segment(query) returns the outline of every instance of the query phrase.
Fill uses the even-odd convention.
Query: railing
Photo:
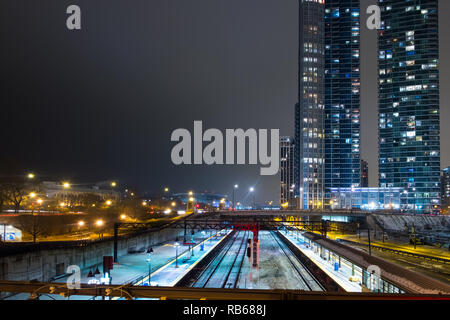
[[[414,257],[419,258],[426,260],[440,262],[446,264],[450,264],[450,259],[443,258],[439,257],[426,255],[398,249],[390,248],[385,247],[371,244],[370,247],[378,250],[385,251],[401,255]],[[342,239],[341,241],[355,245],[363,246],[368,247],[369,245],[364,243],[356,242],[349,240]]]

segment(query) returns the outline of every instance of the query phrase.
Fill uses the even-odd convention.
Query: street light
[[[67,182],[63,182],[62,186],[63,184],[63,188],[67,189],[70,188],[70,183]]]
[[[169,188],[167,187],[165,187],[164,190],[164,192],[169,192]]]
[[[125,220],[126,219],[126,215],[124,214],[123,213],[120,217],[121,220]]]
[[[80,227],[84,226],[85,224],[85,222],[83,221],[79,221],[78,224]]]
[[[107,204],[105,205],[109,205],[108,206],[112,204],[112,201],[111,200],[107,200],[105,203]]]
[[[111,181],[111,187],[116,187],[117,185],[117,183],[113,181],[112,183]]]
[[[104,224],[103,220],[100,219],[96,221],[97,228],[98,226],[99,228],[99,238],[101,237],[102,233],[100,228],[104,225]]]
[[[30,199],[31,198],[32,198],[36,197],[36,193],[32,192],[29,194]]]
[[[252,187],[251,186],[249,190],[253,195],[253,205],[252,209],[254,209],[256,205],[255,203],[255,199],[254,188]]]
[[[30,173],[26,176],[30,179],[34,179],[35,175],[32,173]]]
[[[150,287],[151,285],[151,255],[153,252],[153,250],[151,246],[147,251],[148,257],[147,261],[149,265],[149,280],[148,282]]]
[[[233,212],[235,209],[235,191],[238,187],[237,183],[236,185],[235,183],[233,190]]]
[[[37,199],[37,203],[40,204],[44,203],[43,202],[43,200],[41,199]]]
[[[174,244],[174,245],[176,249],[176,268],[178,268],[178,248],[180,245],[178,242],[178,238],[177,238],[175,243]]]

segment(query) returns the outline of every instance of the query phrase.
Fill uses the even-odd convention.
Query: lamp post
[[[174,267],[178,268],[178,248],[180,244],[178,242],[178,238],[177,238],[175,243],[174,244],[174,245],[176,249],[176,266]]]
[[[98,231],[99,237],[100,239],[103,235],[103,231],[102,228],[104,224],[103,220],[100,219],[96,221],[96,225],[99,229]]]
[[[150,287],[151,285],[151,255],[153,252],[153,250],[151,246],[147,251],[148,257],[147,261],[149,266],[149,280],[148,282]]]
[[[200,246],[200,251],[204,251],[204,243],[206,238],[206,234],[205,230],[202,230],[201,235],[202,233],[203,238],[202,242]]]
[[[252,209],[255,209],[255,199],[254,188],[252,187],[251,186],[249,190],[253,195],[253,202]]]
[[[233,190],[233,211],[235,211],[235,191],[238,187],[237,183],[236,185],[235,183]]]

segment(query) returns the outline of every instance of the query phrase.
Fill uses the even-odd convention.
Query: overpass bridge
[[[324,210],[326,209],[320,210],[280,210],[276,209],[272,210],[227,210],[215,211],[222,216],[266,216],[270,217],[275,216],[284,216],[307,217],[314,217],[327,216],[334,217],[338,216],[355,217],[359,217],[364,218],[372,214],[398,214],[402,212],[398,211],[387,210],[379,211],[368,211],[357,209],[352,209]]]

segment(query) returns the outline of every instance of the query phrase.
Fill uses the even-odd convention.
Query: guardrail
[[[313,292],[294,290],[271,290],[249,289],[230,289],[196,288],[162,287],[134,286],[114,285],[103,286],[89,285],[82,284],[80,289],[70,289],[64,284],[34,282],[0,281],[0,292],[23,293],[30,293],[32,298],[36,299],[43,294],[50,294],[61,295],[67,297],[74,295],[91,296],[123,297],[127,299],[142,298],[177,299],[197,299],[220,300],[329,300],[418,300],[422,299],[427,300],[431,299],[440,300],[450,300],[450,295],[385,294],[377,293],[354,293],[332,292]]]
[[[378,250],[385,251],[405,256],[409,256],[423,259],[425,260],[434,261],[446,264],[450,264],[450,259],[443,258],[434,256],[430,256],[411,252],[398,249],[384,247],[371,244],[370,247]],[[349,240],[341,239],[342,242],[345,242],[350,243],[356,245],[368,247],[370,245],[363,243],[361,243]]]

